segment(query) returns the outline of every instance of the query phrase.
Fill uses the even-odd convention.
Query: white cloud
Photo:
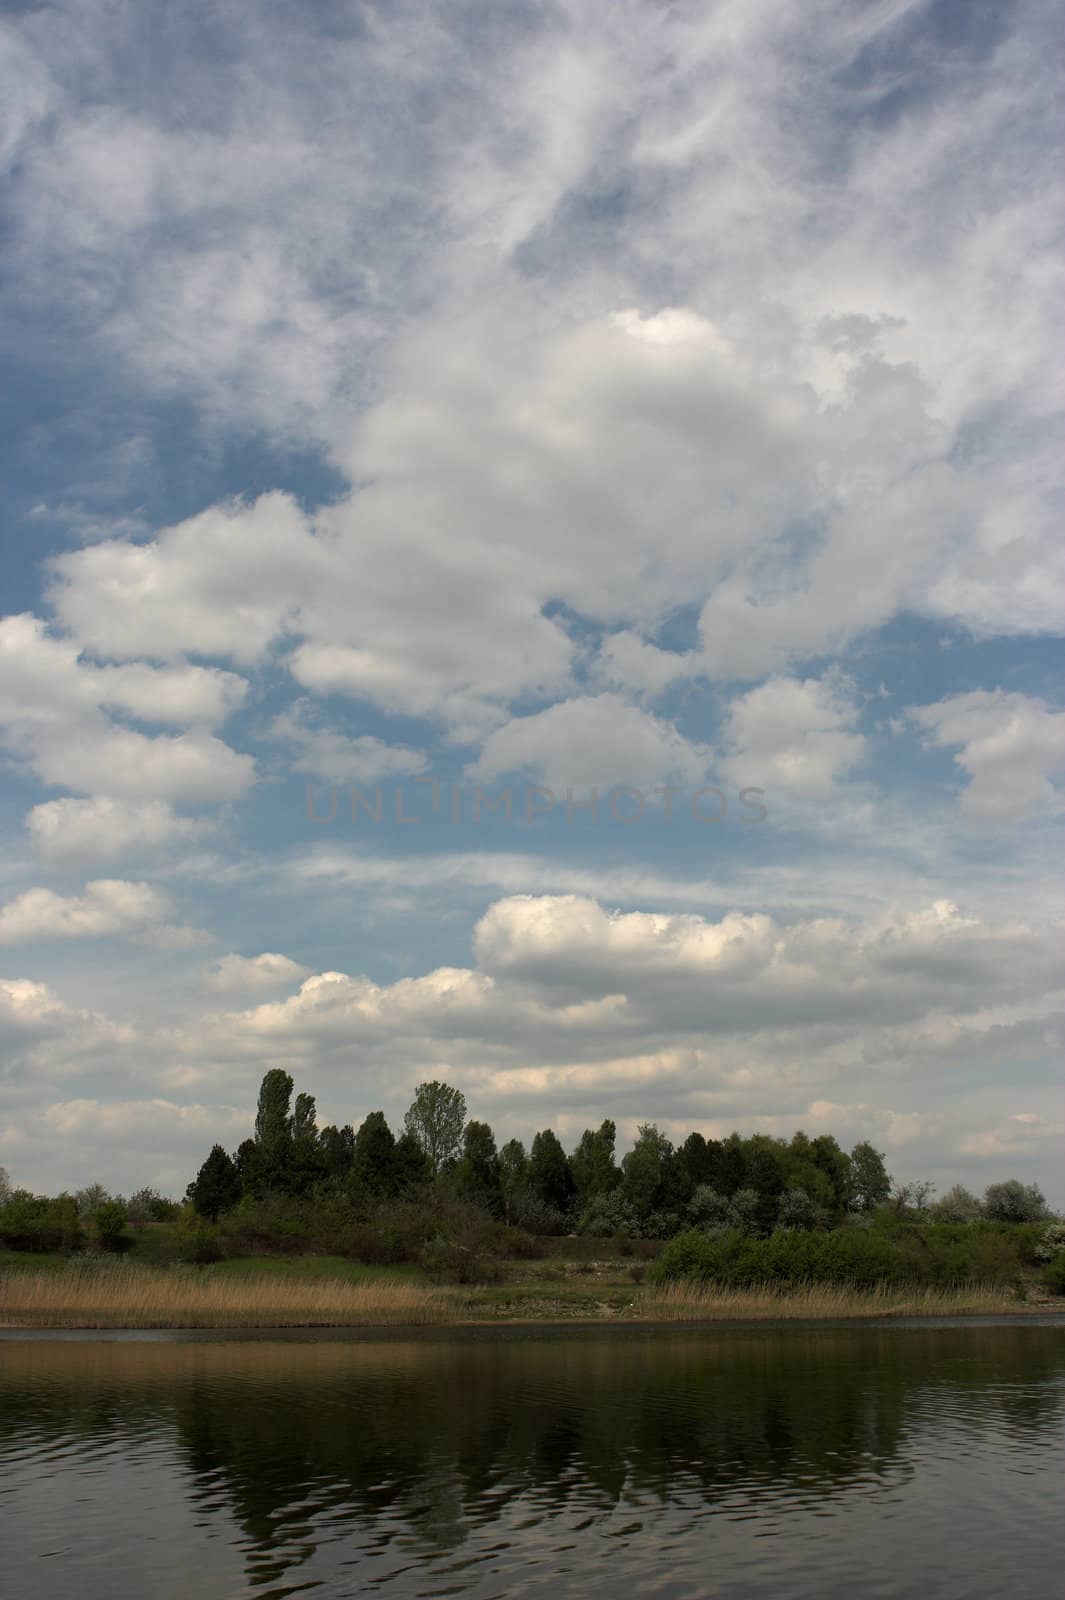
[[[302,699],[275,719],[270,730],[271,737],[284,742],[291,750],[291,764],[296,770],[333,783],[373,783],[387,778],[413,775],[423,772],[428,762],[424,753],[368,735],[352,736],[316,721],[308,701]]]
[[[0,665],[3,669],[3,691],[0,695],[0,733],[10,753],[27,764],[42,782],[85,794],[123,799],[204,801],[230,799],[248,789],[254,774],[253,758],[234,751],[203,726],[224,717],[244,696],[247,684],[234,674],[185,665],[160,670],[146,663],[119,667],[94,665],[82,659],[77,644],[54,635],[35,616],[19,615],[0,619]],[[191,724],[187,733],[152,736],[110,720],[101,709],[110,704],[151,720]]]
[[[86,799],[66,798],[37,804],[28,814],[25,822],[37,857],[50,864],[68,866],[149,852],[175,841],[195,839],[211,827],[209,820],[178,816],[164,800],[132,804],[101,796]]]
[[[146,883],[104,879],[88,883],[82,896],[63,896],[41,886],[29,889],[0,908],[0,944],[14,944],[39,939],[73,938],[137,934],[157,928],[171,912],[171,902],[167,895]]]
[[[162,532],[147,545],[112,539],[59,556],[53,562],[52,604],[60,621],[82,645],[104,657],[125,660],[141,657],[170,659],[188,653],[224,657],[246,665],[258,661],[291,618],[322,560],[300,508],[286,495],[272,492],[247,505],[240,502],[216,507]]]
[[[266,952],[251,958],[232,953],[219,958],[206,973],[205,986],[213,992],[268,989],[289,987],[311,975],[309,968],[281,954]]]
[[[858,712],[839,688],[826,681],[773,678],[732,702],[729,711],[726,735],[732,750],[722,770],[738,785],[756,784],[772,794],[818,799],[832,793],[837,781],[862,759],[866,740],[854,730]]]
[[[931,705],[910,709],[909,716],[926,733],[928,744],[940,748],[960,747],[953,759],[970,778],[962,796],[962,812],[977,823],[1014,820],[1035,813],[1061,809],[1061,792],[1052,781],[1065,771],[1065,712],[1055,711],[1040,699],[999,689],[955,695]]]
[[[537,713],[512,720],[486,737],[479,759],[469,769],[471,777],[488,783],[505,775],[530,770],[560,796],[568,789],[586,791],[596,787],[603,796],[613,785],[647,786],[673,779],[694,783],[705,775],[712,755],[709,750],[685,739],[671,724],[629,704],[617,694],[607,693],[564,701]]]

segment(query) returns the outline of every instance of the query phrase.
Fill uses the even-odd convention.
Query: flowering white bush
[[[1037,1259],[1043,1262],[1049,1262],[1065,1251],[1065,1222],[1056,1222],[1047,1228],[1036,1245],[1034,1252]]]

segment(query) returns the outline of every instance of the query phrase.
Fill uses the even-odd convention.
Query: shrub
[[[116,1200],[107,1200],[96,1208],[89,1218],[91,1239],[96,1248],[107,1253],[118,1254],[128,1249],[131,1242],[126,1232],[127,1216],[125,1205]]]
[[[36,1196],[25,1190],[15,1190],[0,1208],[0,1244],[14,1251],[52,1252],[56,1251],[69,1252],[78,1249],[82,1242],[82,1230],[76,1200],[68,1194],[55,1197]]]
[[[1045,1199],[1037,1185],[1022,1185],[1018,1180],[1012,1179],[988,1187],[985,1193],[984,1206],[986,1216],[992,1220],[1007,1222],[1035,1222],[1050,1219],[1050,1214]]]
[[[1057,1222],[1050,1225],[1040,1236],[1033,1250],[1034,1259],[1047,1264],[1065,1253],[1065,1223]]]
[[[1041,1282],[1049,1289],[1058,1294],[1065,1295],[1065,1251],[1059,1251],[1041,1273]]]

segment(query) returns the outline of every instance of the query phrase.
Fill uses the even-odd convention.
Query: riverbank
[[[659,1285],[636,1283],[605,1262],[598,1272],[541,1269],[499,1284],[439,1285],[363,1267],[358,1276],[325,1266],[315,1273],[248,1261],[215,1267],[158,1269],[134,1264],[67,1263],[61,1270],[15,1269],[0,1272],[0,1327],[35,1329],[180,1329],[445,1326],[485,1323],[810,1321],[904,1317],[1024,1314],[1063,1307],[1060,1299],[1020,1298],[1013,1289],[976,1285],[945,1289],[885,1285],[863,1290],[833,1285],[731,1289],[682,1281]]]

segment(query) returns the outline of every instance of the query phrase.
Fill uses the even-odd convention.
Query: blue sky
[[[1039,1181],[1060,1205],[1062,704],[1061,195],[1051,6],[885,3],[317,5],[190,5],[149,24],[140,7],[83,3],[5,7],[0,20],[4,484],[0,716],[0,1163],[23,1184],[182,1188],[211,1142],[243,1138],[262,1071],[283,1064],[332,1121],[403,1112],[417,1081],[445,1076],[503,1136],[654,1119],[670,1133],[806,1129],[875,1140],[900,1178]],[[511,790],[514,817],[474,815],[474,796]],[[351,789],[381,797],[382,821],[351,817]]]

